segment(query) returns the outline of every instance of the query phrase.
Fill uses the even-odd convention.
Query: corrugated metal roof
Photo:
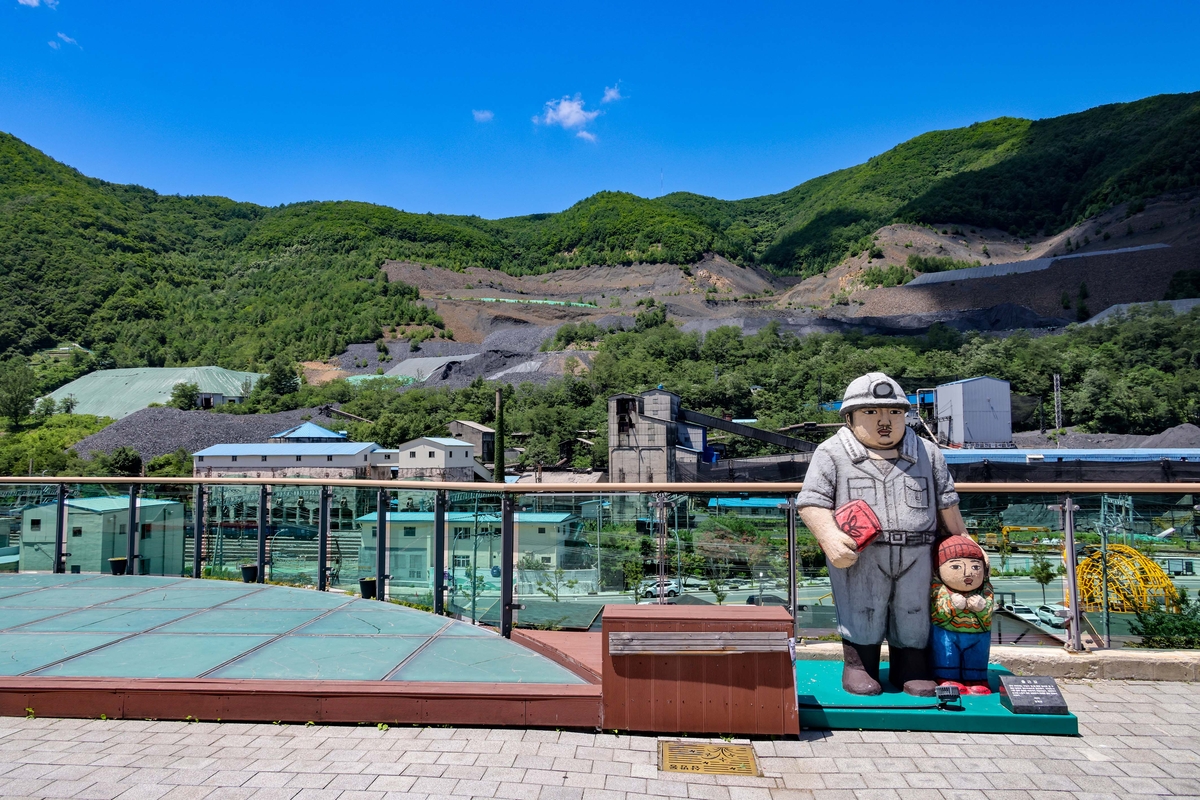
[[[1065,462],[1077,460],[1091,462],[1151,462],[1165,459],[1174,460],[1200,461],[1200,449],[1140,448],[1097,449],[957,449],[941,450],[948,464],[979,463],[986,460],[998,463],[1026,463],[1029,456],[1041,455],[1044,462],[1051,463],[1061,460]]]
[[[1009,384],[1009,381],[1001,379],[994,378],[990,376],[975,376],[977,377],[968,378],[941,384],[938,386],[948,386],[969,383],[985,379]],[[911,399],[910,397],[910,402],[915,402]]]
[[[300,425],[279,433],[274,434],[269,438],[285,438],[289,439],[310,438],[334,438],[342,440],[347,440],[346,434],[330,430],[307,421]]]
[[[75,413],[121,418],[156,403],[166,404],[170,399],[173,387],[179,383],[196,383],[203,394],[219,394],[229,397],[244,397],[243,384],[248,381],[252,387],[264,374],[232,371],[213,366],[179,368],[142,368],[102,370],[88,374],[57,389],[49,395],[57,402],[72,394],[76,402]]]
[[[423,437],[401,444],[398,449],[401,450],[409,449],[424,443],[433,443],[443,447],[472,447],[471,443],[458,439],[446,437]]]
[[[390,369],[384,375],[388,377],[396,377],[409,378],[422,383],[447,364],[454,362],[464,362],[477,357],[477,353],[450,356],[424,357],[406,359]]]
[[[488,427],[479,423],[468,420],[456,420],[453,422],[487,433],[494,433],[494,429]]]
[[[1093,325],[1120,314],[1126,314],[1131,310],[1137,308],[1151,308],[1158,305],[1169,306],[1176,315],[1185,314],[1200,305],[1200,298],[1176,300],[1119,304],[1110,307],[1081,324],[1086,325]]]
[[[194,453],[193,456],[234,456],[257,455],[275,456],[314,455],[354,455],[379,449],[378,445],[372,442],[322,442],[320,443],[286,443],[219,444]]]
[[[755,497],[748,498],[711,498],[708,503],[708,508],[766,508],[777,509],[785,498]]]
[[[129,500],[127,496],[115,497],[79,498],[68,499],[66,503],[69,508],[92,513],[102,513],[120,510],[127,510],[129,506]],[[180,501],[157,500],[138,497],[136,506],[150,508],[176,504]],[[56,504],[48,503],[42,507],[49,507]]]
[[[1077,258],[1109,255],[1168,247],[1166,244],[1152,244],[1133,247],[1034,259],[1026,261],[1000,263],[936,273],[927,273],[919,276],[905,285],[910,287],[978,278],[995,277],[1046,270],[1056,261]]]
[[[565,513],[537,512],[514,512],[514,522],[541,523],[559,524],[573,518],[573,514]],[[395,522],[433,522],[434,512],[396,512],[388,511],[388,524]],[[473,512],[446,512],[447,523],[474,523],[476,516]],[[500,514],[480,513],[477,517],[481,523],[500,523]],[[355,518],[359,522],[375,522],[377,518],[377,511]]]

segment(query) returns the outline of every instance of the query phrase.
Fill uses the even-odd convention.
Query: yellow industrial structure
[[[1119,544],[1109,544],[1107,548],[1107,561],[1109,610],[1115,612],[1132,612],[1148,608],[1155,603],[1176,610],[1177,602],[1175,587],[1166,572],[1156,563],[1131,547]],[[1100,547],[1089,547],[1089,555],[1078,565],[1077,572],[1081,604],[1084,611],[1103,611],[1104,561]]]

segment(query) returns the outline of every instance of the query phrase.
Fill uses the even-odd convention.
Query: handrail
[[[799,492],[804,484],[799,482],[643,483],[605,483],[583,484],[565,483],[503,484],[496,483],[264,477],[256,478],[212,477],[0,477],[0,485],[98,484],[103,485],[251,485],[333,487],[388,489],[399,491],[470,491],[498,494],[564,493],[571,494],[706,493],[740,493],[791,494]],[[1083,494],[1098,493],[1151,494],[1185,494],[1200,493],[1200,482],[1142,483],[1101,482],[992,483],[959,482],[955,485],[959,493]]]

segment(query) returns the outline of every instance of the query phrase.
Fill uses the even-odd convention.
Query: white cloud
[[[576,136],[587,141],[592,142],[596,142],[596,136],[593,134],[585,130],[581,130],[577,132]]]
[[[494,117],[494,113],[490,110],[471,110],[475,121],[480,123],[493,121]]]
[[[57,42],[52,40],[47,43],[51,48],[56,50],[60,49],[60,44]]]
[[[585,104],[580,95],[576,94],[574,98],[566,96],[558,100],[546,101],[542,116],[533,118],[535,122],[548,125],[557,125],[567,130],[577,129],[582,130],[599,115],[601,111],[588,111],[583,108]]]
[[[617,84],[611,87],[605,87],[604,93],[601,102],[604,103],[615,102],[624,99],[620,91],[620,83],[618,80]]]
[[[59,3],[59,0],[17,0],[18,4],[28,7],[36,8],[44,4],[47,8],[56,9]]]
[[[57,37],[65,43],[74,45],[79,47],[78,42],[73,38],[61,32],[57,32]]]

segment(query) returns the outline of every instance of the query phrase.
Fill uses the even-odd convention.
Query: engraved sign
[[[720,745],[667,741],[659,741],[659,771],[699,774],[759,776],[752,746],[725,744]]]
[[[1000,675],[1000,696],[1001,704],[1015,714],[1051,714],[1064,715],[1069,713],[1065,701],[1054,679],[1049,677],[1022,677],[1011,675]]]

